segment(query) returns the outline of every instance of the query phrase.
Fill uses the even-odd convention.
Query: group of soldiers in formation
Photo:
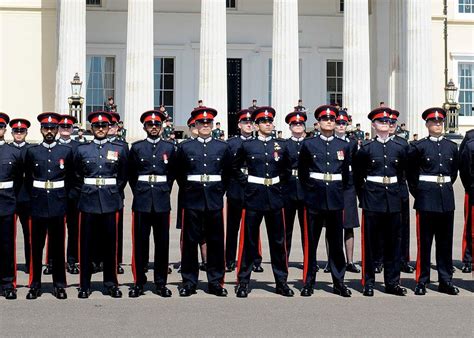
[[[294,220],[298,215],[304,257],[301,296],[313,295],[318,269],[316,254],[321,232],[325,228],[328,262],[325,270],[331,273],[334,293],[349,298],[352,293],[344,283],[345,271],[361,272],[353,262],[354,228],[359,226],[357,199],[362,210],[361,228],[363,296],[374,296],[375,273],[383,271],[385,292],[403,297],[408,292],[400,283],[400,272],[416,273],[415,295],[424,295],[430,279],[431,242],[436,239],[436,260],[440,292],[456,296],[460,290],[452,283],[453,270],[454,182],[459,172],[466,192],[463,246],[463,272],[471,272],[474,145],[468,134],[459,151],[455,143],[443,137],[444,108],[430,108],[422,113],[429,136],[411,144],[395,134],[399,112],[386,107],[379,107],[367,114],[376,137],[360,143],[345,134],[349,119],[347,112],[330,105],[322,105],[313,112],[320,126],[318,134],[305,138],[306,111],[298,106],[284,118],[292,134],[289,140],[273,137],[275,110],[268,106],[253,106],[238,113],[240,135],[225,141],[212,137],[215,109],[201,105],[193,110],[188,122],[192,137],[176,145],[161,138],[162,125],[167,118],[163,110],[145,111],[140,118],[146,138],[129,146],[125,141],[115,138],[120,115],[116,112],[96,111],[88,116],[94,138],[91,142],[80,143],[71,139],[75,117],[44,112],[38,116],[43,141],[35,146],[23,141],[31,122],[24,119],[10,119],[7,114],[0,113],[0,277],[3,297],[16,299],[16,222],[19,217],[25,236],[25,252],[29,282],[28,300],[41,295],[42,252],[47,247],[48,271],[52,272],[54,297],[66,299],[66,272],[80,275],[78,298],[88,298],[91,292],[91,274],[103,270],[103,282],[110,297],[121,298],[117,274],[123,273],[122,256],[124,190],[128,182],[133,193],[132,214],[132,268],[134,284],[129,291],[129,298],[143,295],[147,277],[151,229],[154,236],[154,267],[153,280],[158,296],[169,297],[173,294],[167,286],[169,267],[170,196],[174,181],[178,182],[178,221],[181,232],[181,267],[182,283],[178,289],[181,297],[196,294],[200,269],[198,247],[207,251],[205,268],[209,294],[227,296],[224,280],[225,273],[236,270],[237,280],[235,291],[237,297],[248,297],[251,272],[262,272],[261,257],[260,225],[265,218],[276,294],[293,297],[294,292],[287,282]],[[409,191],[414,199],[418,248],[415,268],[409,264]],[[7,126],[11,126],[14,143],[3,141]],[[227,197],[226,222],[224,222],[224,193]],[[68,231],[67,256],[65,252],[66,223]]]

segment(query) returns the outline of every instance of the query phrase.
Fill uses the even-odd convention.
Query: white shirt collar
[[[429,136],[429,139],[434,142],[438,142],[442,140],[444,137],[442,134],[440,137]]]
[[[57,140],[62,144],[68,144],[70,143],[72,139],[67,139],[67,140],[60,138]]]
[[[212,139],[212,138],[210,135],[208,138],[204,139],[201,137],[197,137],[197,140],[202,143],[209,143]]]
[[[336,133],[334,136],[339,139],[343,140],[344,141],[349,141],[346,135],[342,136],[337,135]]]
[[[48,144],[44,142],[40,143],[43,144],[41,145],[48,149],[50,149],[56,146],[57,144],[57,142],[54,142],[50,144]]]
[[[246,137],[242,135],[240,135],[240,138],[243,140],[249,140],[253,138],[253,136],[251,135],[247,137]]]
[[[258,139],[261,141],[265,141],[263,142],[267,141],[267,142],[271,140],[272,138],[272,136],[262,137],[264,136],[258,135]]]
[[[305,137],[297,138],[293,136],[291,136],[291,139],[296,142],[300,142],[304,140]]]
[[[5,143],[5,141],[3,139],[1,142],[0,140],[0,145],[4,145]]]
[[[374,138],[379,142],[383,144],[387,143],[388,141],[392,140],[392,137],[389,137],[384,140],[377,136]]]
[[[99,140],[94,138],[93,142],[96,144],[101,145],[105,144],[106,143],[110,141],[106,138],[102,140]]]
[[[14,142],[12,143],[15,147],[20,148],[22,148],[26,143],[27,142],[18,143]]]
[[[157,144],[160,140],[159,136],[157,139],[152,139],[148,137],[146,139],[149,143],[153,144]]]
[[[112,136],[107,139],[111,142],[113,142],[118,138],[116,136]]]
[[[334,139],[334,135],[333,135],[329,137],[325,137],[324,135],[320,134],[319,136],[322,140],[327,141],[332,141]]]

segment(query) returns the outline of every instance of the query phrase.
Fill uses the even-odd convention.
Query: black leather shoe
[[[179,293],[180,297],[188,297],[194,294],[196,294],[196,289],[192,287],[188,286],[184,286],[179,289]]]
[[[354,273],[360,273],[360,270],[357,265],[351,262],[346,265],[346,271]]]
[[[451,283],[440,283],[438,287],[438,291],[449,295],[456,295],[459,293],[459,289],[456,287]]]
[[[303,297],[309,297],[313,295],[314,291],[314,287],[312,286],[305,286],[301,289],[300,294]]]
[[[462,273],[471,273],[472,271],[472,264],[470,263],[464,263],[461,269]]]
[[[341,283],[342,284],[335,284],[333,287],[333,293],[339,295],[343,297],[351,297],[352,293],[351,290],[348,289],[346,285]]]
[[[234,262],[229,262],[226,266],[226,272],[232,272],[234,271],[236,267],[236,263],[233,261]]]
[[[264,270],[262,266],[260,265],[255,265],[253,268],[253,272],[257,273],[261,273],[265,271]]]
[[[40,289],[35,288],[31,288],[27,294],[26,299],[31,300],[37,299],[41,294],[41,293]]]
[[[286,297],[293,297],[294,295],[294,291],[285,283],[281,284],[278,284],[276,287],[276,293]]]
[[[109,295],[113,298],[122,298],[122,293],[119,287],[115,286],[108,289],[108,295]]]
[[[382,273],[383,269],[383,264],[379,264],[374,267],[374,272],[377,274]]]
[[[415,269],[414,267],[407,262],[405,262],[401,264],[401,266],[400,271],[406,273],[413,273]]]
[[[9,300],[13,300],[17,299],[17,293],[16,289],[15,289],[11,288],[13,289],[8,289],[4,290],[3,296],[4,294],[5,299]]]
[[[71,274],[79,274],[79,269],[76,263],[68,263],[67,266],[67,272]]]
[[[207,271],[207,263],[205,262],[201,262],[203,263],[200,263],[199,267],[200,271]]]
[[[236,297],[241,298],[247,298],[249,293],[248,284],[244,283],[240,283],[236,289]]]
[[[134,285],[134,286],[130,288],[128,295],[131,298],[137,298],[142,295],[144,294],[142,286]]]
[[[47,264],[43,271],[43,274],[46,275],[51,275],[52,273],[52,266],[49,264]]]
[[[374,295],[374,290],[372,285],[366,285],[363,290],[363,295],[369,297],[373,297]]]
[[[90,289],[80,289],[78,293],[78,298],[83,299],[87,299],[91,293]]]
[[[395,285],[395,286],[390,285],[385,287],[385,292],[389,294],[400,296],[405,296],[407,292],[406,288],[404,288],[399,285]]]
[[[121,265],[120,263],[117,267],[117,274],[124,274],[124,270],[122,266]]]
[[[219,285],[209,285],[208,288],[208,293],[211,294],[215,295],[219,297],[227,297],[228,293],[228,292],[226,289]]]
[[[324,273],[330,273],[331,271],[331,269],[329,263],[327,263],[324,269]]]
[[[157,295],[162,296],[160,297],[168,298],[172,296],[172,294],[171,290],[166,287],[167,286],[161,285],[157,285],[156,287],[156,291]]]
[[[415,288],[414,294],[417,295],[425,295],[426,293],[426,288],[425,284],[421,283],[418,283]]]
[[[53,295],[58,299],[62,299],[60,300],[67,299],[67,294],[64,288],[60,287],[55,287],[53,290]]]

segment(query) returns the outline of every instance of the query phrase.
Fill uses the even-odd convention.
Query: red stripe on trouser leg
[[[181,222],[181,226],[180,243],[181,255],[181,259],[182,261],[183,249],[183,235],[184,223],[184,219],[185,209],[183,208],[181,212],[182,212]]]
[[[64,216],[63,223],[63,252],[64,256],[62,257],[66,257],[66,224],[67,220],[66,216]],[[65,285],[67,288],[67,282],[65,279]]]
[[[132,241],[132,259],[131,257],[132,263],[132,272],[134,280],[134,283],[137,284],[136,266],[135,255],[136,246],[135,239],[135,216],[133,210],[132,213],[132,225],[131,229]]]
[[[78,219],[78,256],[79,266],[81,263],[81,244],[80,246],[81,240],[81,230],[82,214],[83,213],[79,212]],[[82,267],[81,265],[79,270],[80,274],[79,277],[80,275],[79,281],[80,281],[81,281],[82,271]],[[81,287],[81,286],[80,282],[79,282],[79,287]]]
[[[34,275],[33,268],[33,256],[32,251],[33,253],[32,244],[32,220],[31,215],[28,219],[29,235],[29,239],[30,253],[29,251],[30,257],[29,278],[29,287],[31,286],[33,279],[33,273]]]
[[[417,244],[417,251],[416,270],[416,282],[418,283],[420,275],[421,275],[421,239],[420,226],[419,213],[417,210],[416,215],[416,224]]]
[[[308,257],[309,248],[308,229],[307,214],[307,210],[308,209],[304,208],[304,260],[303,279],[303,283],[306,283],[307,274],[308,270],[308,266],[309,262],[308,263],[309,255]]]
[[[284,231],[283,230],[284,237],[284,245],[285,255],[286,267],[288,271],[288,255],[287,251],[286,236],[286,226],[285,215],[285,211],[283,207],[282,210],[283,225]]]
[[[14,267],[14,271],[13,288],[16,288],[17,276],[17,265],[16,246],[17,227],[17,216],[15,213],[14,218],[13,227],[14,225],[13,240],[14,246],[13,251]]]
[[[243,252],[244,246],[245,226],[245,209],[242,209],[241,224],[240,229],[239,248],[237,267],[236,272],[237,270],[237,283],[239,282],[238,277],[240,271],[242,259]]]
[[[465,194],[464,203],[464,226],[462,240],[462,252],[461,261],[463,261],[464,260],[465,252],[467,248],[467,238],[466,240],[468,223],[469,216],[469,212],[471,212],[471,225],[472,223],[472,210],[470,210],[469,203],[469,197],[467,193]]]
[[[362,276],[361,280],[362,286],[365,286],[365,241],[364,237],[365,225],[365,219],[364,210],[362,210],[361,229],[361,247],[362,251],[361,255],[362,265]]]
[[[225,281],[225,275],[226,257],[226,228],[225,223],[224,212],[222,212],[222,222],[224,230],[223,233],[224,233],[223,242],[224,250],[223,250],[224,272],[223,278],[221,284],[220,282],[221,287],[224,287]]]
[[[49,235],[48,230],[46,234],[46,238],[45,247],[46,247],[45,254],[45,264],[48,265],[49,263]]]
[[[115,268],[114,270],[117,283],[118,283],[118,276],[117,272],[118,266],[118,226],[120,215],[119,211],[117,211],[115,216],[116,236],[115,255]]]

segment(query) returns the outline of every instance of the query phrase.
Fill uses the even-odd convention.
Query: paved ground
[[[347,273],[346,278],[354,296],[350,299],[343,299],[331,293],[330,274],[318,273],[315,295],[310,298],[300,298],[302,252],[298,241],[299,233],[295,233],[290,267],[289,282],[298,295],[290,300],[272,293],[274,289],[265,234],[263,231],[264,273],[253,275],[252,291],[248,299],[238,299],[234,297],[235,274],[226,275],[227,284],[230,294],[226,300],[205,294],[205,282],[201,283],[198,294],[187,299],[177,297],[177,287],[180,277],[175,270],[169,277],[170,287],[175,295],[168,300],[154,295],[151,288],[146,291],[146,295],[138,299],[126,298],[128,288],[132,282],[130,259],[130,212],[126,212],[124,245],[126,274],[119,277],[125,297],[119,300],[109,298],[101,294],[101,274],[94,275],[95,289],[89,300],[77,300],[78,277],[68,275],[68,301],[58,301],[51,294],[51,276],[43,276],[45,294],[36,301],[26,301],[28,277],[23,271],[18,272],[18,301],[0,300],[0,336],[38,336],[105,335],[109,336],[154,335],[166,336],[173,335],[223,336],[236,335],[269,336],[308,336],[321,335],[342,336],[474,336],[474,287],[473,276],[456,270],[454,281],[462,290],[458,296],[449,296],[437,293],[435,282],[425,297],[413,296],[414,275],[402,274],[402,284],[411,289],[407,297],[401,298],[384,294],[382,285],[378,284],[375,298],[366,298],[361,295],[360,274]],[[456,199],[458,203],[456,214],[454,245],[455,266],[460,266],[461,242],[463,223],[462,207],[463,193],[460,184],[456,182]],[[172,217],[171,262],[179,261],[179,232],[174,229],[175,219],[175,213]],[[18,232],[18,261],[22,270],[23,255],[21,228]],[[412,234],[411,249],[412,259],[416,258],[416,245],[414,225],[412,223]],[[360,232],[356,230],[356,243],[355,260],[360,260]],[[319,248],[320,267],[325,265],[325,250],[323,245]],[[437,281],[436,271],[432,269],[432,280]],[[127,198],[127,210],[129,210],[131,199]],[[382,276],[378,274],[377,279],[381,282]],[[152,270],[148,275],[152,280]]]

